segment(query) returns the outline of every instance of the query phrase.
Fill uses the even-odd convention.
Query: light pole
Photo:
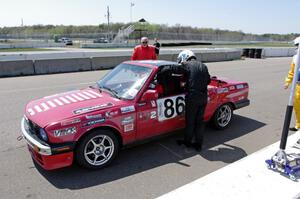
[[[107,34],[108,34],[107,38],[110,42],[111,37],[110,39],[110,20],[111,14],[110,16],[109,6],[107,6],[107,14],[105,16],[107,19]]]
[[[132,7],[135,5],[132,1],[130,4],[130,23],[132,23]]]

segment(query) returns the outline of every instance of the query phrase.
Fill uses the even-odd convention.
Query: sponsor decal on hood
[[[98,114],[94,115],[87,115],[85,116],[87,120],[88,119],[95,119],[102,118],[102,114]]]
[[[69,128],[68,128],[57,130],[54,131],[53,134],[55,137],[67,136],[68,135],[75,134],[77,131],[76,127],[71,127]]]
[[[61,122],[61,126],[65,126],[73,124],[79,123],[82,121],[78,118],[75,119],[67,120]]]
[[[96,124],[105,122],[105,118],[100,118],[100,119],[88,121],[82,124],[82,127],[86,127],[91,126]]]
[[[78,109],[73,111],[74,114],[77,115],[75,114],[80,114],[89,112],[97,110],[100,110],[108,107],[112,107],[114,105],[111,103],[107,103],[105,104],[99,105],[88,107]]]

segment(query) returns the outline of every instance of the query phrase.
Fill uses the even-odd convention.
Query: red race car
[[[120,64],[112,70],[95,85],[85,89],[72,91],[53,95],[29,102],[26,106],[24,117],[21,123],[22,133],[27,142],[29,150],[34,160],[44,169],[51,170],[71,165],[74,158],[79,165],[87,168],[96,169],[110,164],[123,146],[155,136],[161,135],[185,127],[184,111],[185,107],[185,76],[181,74],[174,74],[169,71],[160,72],[163,67],[178,64],[174,62],[160,61],[128,61]],[[248,84],[244,82],[231,81],[212,77],[211,83],[208,87],[208,103],[205,113],[205,121],[211,121],[217,129],[224,129],[231,123],[233,111],[249,105],[248,94]]]

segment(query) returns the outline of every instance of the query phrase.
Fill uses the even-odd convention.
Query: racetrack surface
[[[250,106],[237,111],[236,110],[232,125],[224,131],[217,131],[207,126],[206,130],[204,151],[198,153],[193,150],[188,150],[175,144],[175,140],[182,136],[181,131],[174,135],[145,144],[123,150],[109,167],[95,171],[84,170],[75,165],[71,167],[49,172],[41,170],[33,164],[24,140],[17,142],[17,138],[20,134],[20,123],[26,103],[32,99],[70,90],[87,87],[104,75],[108,71],[98,71],[9,78],[0,78],[0,105],[1,109],[0,132],[1,137],[0,142],[0,198],[71,198],[155,198],[227,165],[279,140],[281,135],[285,110],[288,99],[289,92],[283,89],[284,80],[289,68],[291,58],[273,58],[271,59],[249,59],[236,61],[212,63],[207,64],[211,74],[237,80],[248,81],[250,88]]]

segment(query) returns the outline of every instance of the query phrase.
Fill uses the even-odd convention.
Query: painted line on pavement
[[[168,147],[160,143],[157,144],[159,145],[163,148],[165,149],[172,154],[178,158],[182,159],[183,157],[177,153],[172,150]]]

